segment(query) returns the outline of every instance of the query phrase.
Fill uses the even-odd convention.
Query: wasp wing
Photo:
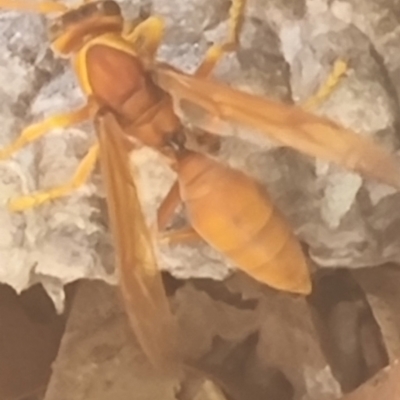
[[[400,189],[400,164],[395,158],[382,148],[368,139],[326,118],[309,113],[297,106],[284,104],[258,96],[236,90],[227,85],[211,79],[207,79],[185,74],[161,63],[154,69],[153,74],[155,81],[178,101],[184,100],[195,105],[206,111],[208,115],[214,116],[214,120],[210,118],[210,127],[224,126],[225,121],[233,122],[250,126],[265,133],[268,137],[286,146],[291,147],[308,155],[330,161],[357,172]],[[195,121],[193,123],[207,130],[207,121]],[[217,120],[215,125],[215,116]]]
[[[154,366],[164,368],[171,372],[176,360],[175,349],[176,328],[174,318],[170,310],[163,284],[161,274],[158,268],[153,250],[151,236],[142,212],[134,180],[134,172],[129,162],[129,153],[125,147],[123,133],[113,115],[111,113],[96,116],[96,124],[100,147],[100,160],[107,196],[108,214],[113,235],[121,290],[130,322],[139,342],[148,358]]]

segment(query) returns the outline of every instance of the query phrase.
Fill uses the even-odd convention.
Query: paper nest
[[[240,89],[284,100],[292,95],[297,101],[306,98],[327,75],[336,58],[350,60],[351,70],[338,88],[317,112],[325,114],[363,134],[376,137],[394,152],[398,109],[393,90],[382,74],[383,67],[371,49],[371,43],[379,43],[382,51],[389,46],[371,27],[358,23],[356,11],[338,6],[334,1],[329,8],[323,1],[319,8],[307,3],[302,9],[295,5],[270,4],[263,9],[261,0],[249,1],[240,50],[237,54],[226,57],[216,70],[216,76]],[[295,231],[310,247],[310,254],[320,266],[349,267],[375,266],[400,260],[400,218],[399,195],[385,186],[366,181],[337,167],[301,155],[292,150],[276,147],[263,138],[241,129],[239,137],[224,138],[219,158],[262,181],[292,224]],[[63,298],[62,285],[81,278],[100,279],[115,283],[112,248],[105,215],[105,202],[100,177],[97,171],[90,183],[69,197],[20,214],[11,214],[3,205],[0,209],[0,280],[20,291],[40,280],[61,309]],[[48,50],[42,16],[5,11],[1,16],[2,28],[0,77],[1,115],[0,145],[8,144],[30,121],[78,106],[84,102],[69,65],[54,58]],[[91,123],[66,130],[55,130],[43,139],[19,152],[11,159],[0,164],[0,192],[2,204],[10,197],[66,182],[94,139]],[[165,41],[159,53],[159,58],[187,71],[193,70],[211,43],[222,39],[227,27],[227,1],[203,0],[155,0],[153,4],[153,12],[165,16],[168,28]],[[229,272],[226,260],[203,243],[159,249],[160,265],[178,277],[211,277],[222,280]],[[138,184],[149,220],[155,216],[156,208],[174,180],[174,175],[153,151],[144,149],[133,156],[141,175]],[[131,1],[125,11],[132,18],[137,12],[138,1]],[[388,59],[389,73],[400,65]]]

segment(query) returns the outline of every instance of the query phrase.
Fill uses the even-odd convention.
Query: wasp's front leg
[[[154,63],[157,51],[161,43],[164,33],[165,24],[161,17],[151,16],[140,23],[130,32],[125,33],[123,38],[132,44],[142,60],[150,65]]]

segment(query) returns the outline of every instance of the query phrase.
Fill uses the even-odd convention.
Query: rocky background
[[[196,332],[206,333],[182,344],[204,371],[224,382],[233,383],[239,376],[249,398],[294,399],[334,399],[355,388],[400,355],[400,326],[397,293],[400,228],[399,194],[387,187],[361,178],[340,168],[275,145],[233,125],[232,136],[224,138],[218,157],[263,182],[304,243],[317,270],[314,293],[307,301],[263,288],[240,274],[233,274],[226,261],[204,244],[159,248],[159,265],[178,279],[193,279],[185,283],[174,284],[172,303],[189,338]],[[348,61],[349,71],[333,94],[314,112],[326,115],[364,135],[373,137],[394,153],[398,147],[399,42],[398,3],[392,0],[356,0],[340,1],[318,0],[248,0],[240,47],[237,53],[225,57],[215,72],[216,77],[238,88],[288,102],[301,102],[308,98],[325,79],[337,58]],[[43,285],[59,312],[64,309],[64,285],[82,278],[115,283],[112,248],[108,231],[101,177],[96,172],[89,183],[69,197],[21,214],[10,214],[5,207],[0,207],[0,281],[20,292],[39,282]],[[123,329],[125,322],[113,289],[99,283],[84,283],[76,296],[46,400],[65,399],[131,398],[133,389],[137,399],[155,398],[144,386],[140,391],[122,372],[143,364],[142,356],[133,356],[131,338]],[[1,146],[10,143],[27,124],[57,112],[78,107],[84,100],[68,62],[53,56],[46,38],[46,17],[14,11],[0,13],[0,80]],[[186,71],[193,71],[212,42],[222,41],[226,32],[230,0],[133,0],[121,3],[127,18],[137,17],[140,6],[151,5],[153,13],[165,16],[168,31],[158,57]],[[93,127],[89,123],[66,130],[57,130],[0,164],[0,199],[2,203],[12,196],[54,186],[67,181],[94,139]],[[152,220],[158,205],[175,178],[154,152],[144,149],[133,156],[140,172],[139,186],[148,218]],[[91,311],[104,336],[93,339],[96,330],[83,331],[81,326]],[[249,377],[238,370],[215,369],[215,365],[248,365]],[[162,382],[159,393],[175,395],[176,382]],[[237,389],[228,387],[228,398],[243,399]],[[230,276],[226,284],[214,282]],[[152,383],[155,377],[142,372]],[[209,361],[210,354],[218,360]]]

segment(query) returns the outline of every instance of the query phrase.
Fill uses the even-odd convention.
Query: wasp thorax
[[[88,35],[97,35],[105,32],[120,31],[123,25],[123,20],[121,10],[118,4],[112,0],[102,0],[81,5],[80,7],[71,10],[65,13],[51,21],[48,28],[48,35],[55,48],[55,50],[63,54],[73,51],[78,43],[82,43],[86,39]]]

